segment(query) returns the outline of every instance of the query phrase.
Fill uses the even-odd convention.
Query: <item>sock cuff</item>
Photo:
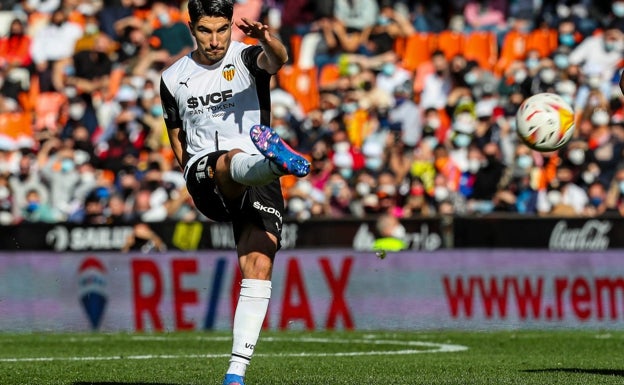
[[[270,298],[271,294],[272,285],[270,280],[248,279],[242,279],[241,284],[240,296],[256,298]]]

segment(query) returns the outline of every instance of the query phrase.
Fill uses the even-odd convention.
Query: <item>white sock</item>
[[[267,312],[269,300],[271,295],[271,281],[267,280],[249,279],[242,279],[240,294],[235,313],[233,328],[233,343],[232,354],[227,372],[228,373],[244,376],[252,356]]]
[[[283,175],[283,173],[269,160],[260,155],[251,155],[243,152],[239,152],[232,157],[230,168],[230,174],[233,180],[241,184],[251,186],[258,186],[265,185],[269,183]]]

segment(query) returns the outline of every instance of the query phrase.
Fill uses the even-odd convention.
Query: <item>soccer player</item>
[[[285,47],[262,23],[243,18],[235,23],[246,35],[259,40],[259,45],[251,46],[232,40],[233,16],[233,0],[190,0],[188,6],[191,32],[198,46],[194,51],[178,60],[163,72],[160,87],[166,125],[173,151],[184,172],[188,189],[198,209],[212,220],[232,222],[243,280],[233,323],[233,345],[230,364],[223,381],[223,385],[244,385],[244,376],[254,350],[268,306],[271,290],[271,277],[273,261],[280,244],[284,208],[279,179],[281,175],[290,174],[301,177],[309,174],[310,164],[306,159],[288,147],[268,125],[270,117],[269,80],[288,61]]]

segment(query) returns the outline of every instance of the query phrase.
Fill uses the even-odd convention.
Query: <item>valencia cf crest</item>
[[[227,81],[231,81],[234,78],[236,70],[235,71],[235,67],[233,64],[229,64],[225,66],[223,70],[223,76]]]
[[[213,179],[214,177],[214,171],[212,167],[210,166],[208,166],[207,169],[207,174],[210,179]]]

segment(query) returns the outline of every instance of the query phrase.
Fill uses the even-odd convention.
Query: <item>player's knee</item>
[[[273,261],[271,257],[261,252],[252,252],[240,258],[241,260],[241,267],[243,278],[269,280],[271,276]]]
[[[238,149],[235,149],[231,150],[219,157],[217,161],[217,172],[220,173],[225,173],[229,175],[231,167],[232,159],[237,153],[243,152],[242,150]]]

